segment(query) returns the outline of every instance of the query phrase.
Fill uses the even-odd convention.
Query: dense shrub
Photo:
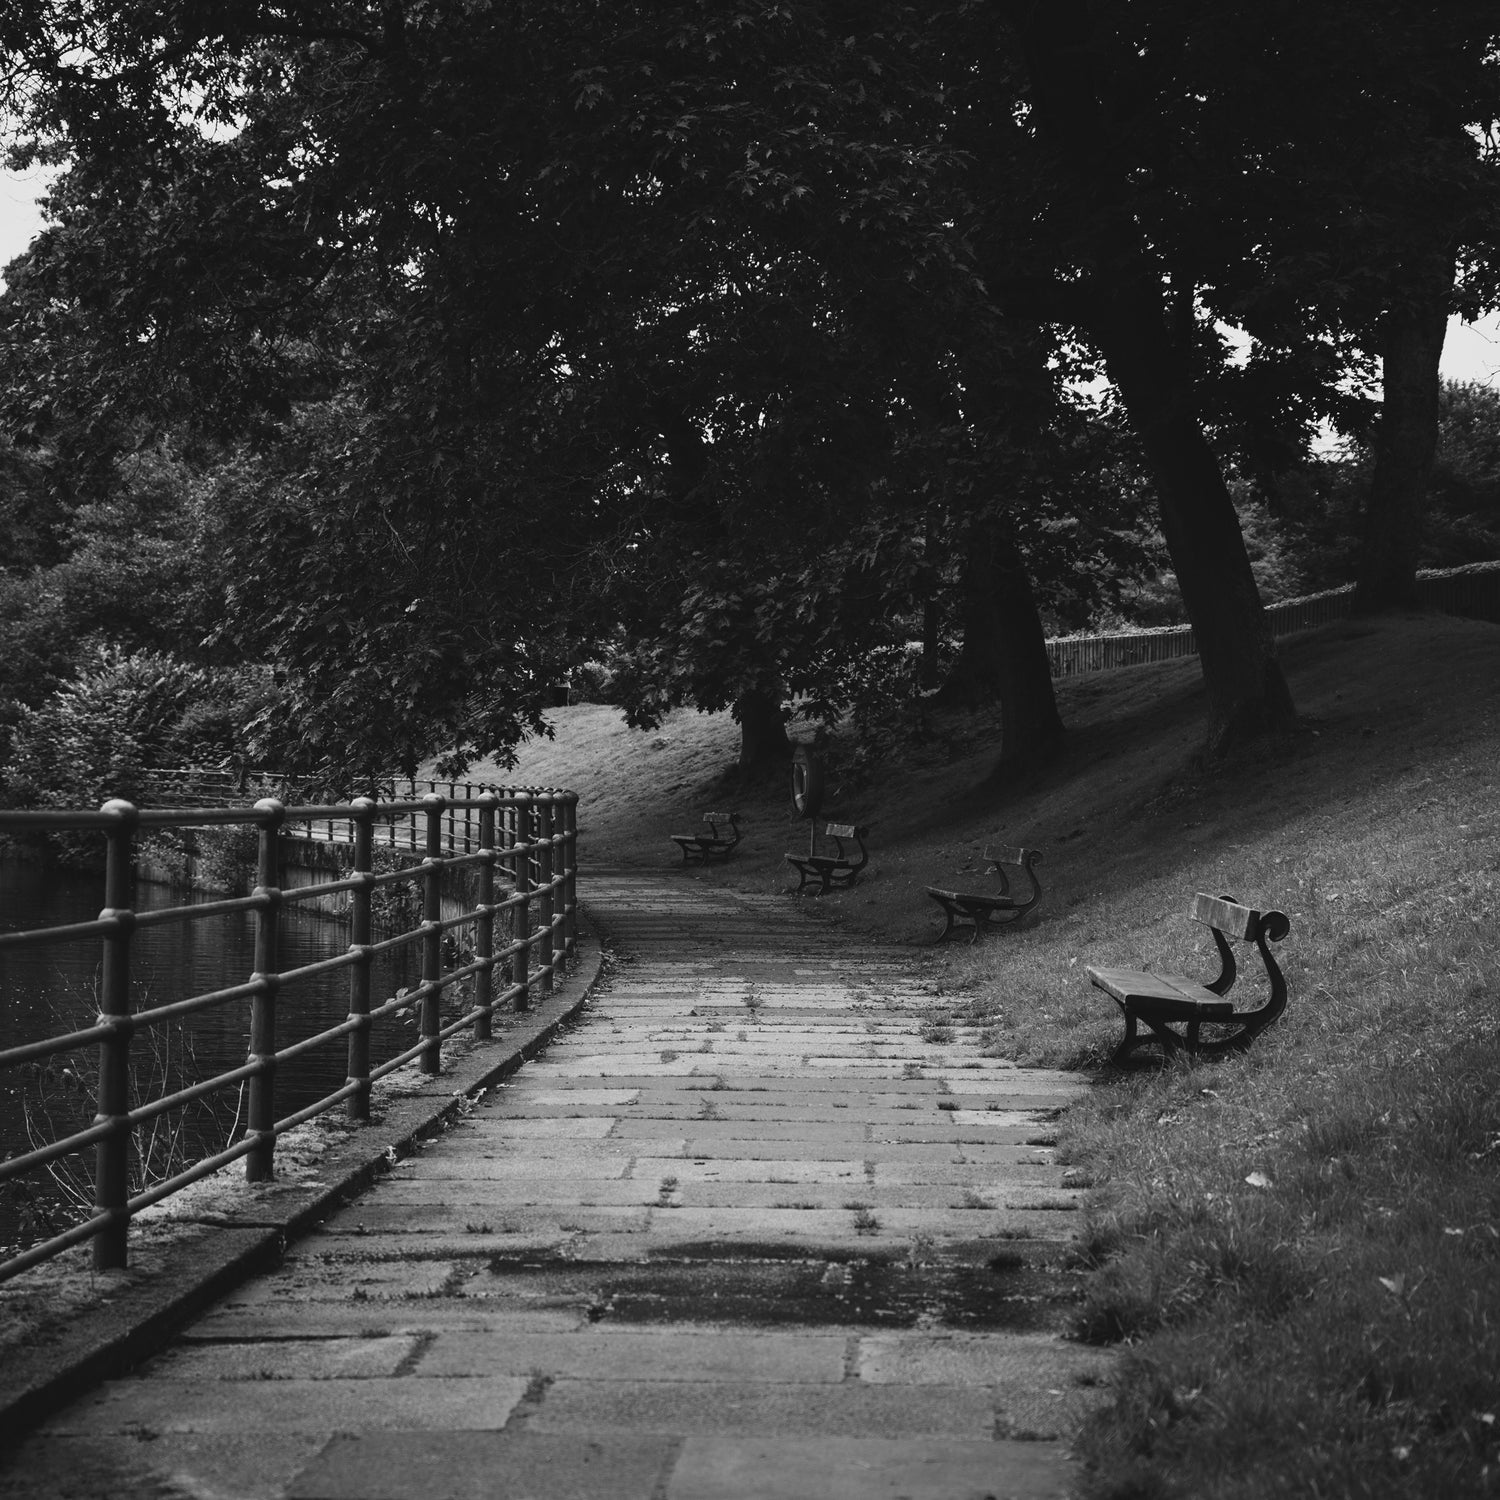
[[[195,667],[159,651],[130,653],[98,644],[88,652],[83,666],[36,707],[22,707],[17,715],[10,760],[5,769],[5,797],[13,805],[47,808],[92,808],[113,797],[140,799],[152,768],[190,765],[221,766],[239,751],[243,729],[272,688],[263,673]]]

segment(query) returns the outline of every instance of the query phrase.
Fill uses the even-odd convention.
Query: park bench
[[[984,931],[1018,922],[1039,905],[1042,891],[1035,867],[1043,858],[1041,852],[1002,845],[988,845],[982,855],[989,868],[986,872],[998,877],[998,889],[987,891],[960,891],[928,886],[925,893],[943,909],[945,920],[944,930],[935,941],[942,942],[960,923],[972,926],[971,943]],[[1010,872],[1023,872],[1029,881],[1030,893],[1023,898],[1012,891]]]
[[[825,829],[825,837],[833,841],[835,852],[831,855],[817,853],[815,835],[810,832],[809,851],[806,855],[787,853],[785,859],[799,871],[799,893],[813,880],[820,882],[820,894],[828,892],[832,887],[845,888],[853,885],[868,861],[864,840],[868,834],[868,828],[829,823]],[[857,858],[846,852],[846,842],[851,840],[857,848]]]
[[[742,838],[738,824],[739,813],[708,812],[702,820],[710,827],[707,834],[675,834],[669,836],[681,849],[685,865],[696,859],[705,865],[712,859],[726,859]],[[728,833],[720,833],[720,825],[728,823]]]
[[[1285,1009],[1288,994],[1285,978],[1266,944],[1282,940],[1291,929],[1287,915],[1277,910],[1260,911],[1238,904],[1232,897],[1197,894],[1188,915],[1210,927],[1220,959],[1220,974],[1206,985],[1186,976],[1113,968],[1086,968],[1090,981],[1113,998],[1124,1015],[1125,1033],[1110,1060],[1120,1064],[1134,1048],[1158,1042],[1166,1055],[1181,1050],[1191,1054],[1212,1054],[1243,1050],[1259,1032],[1273,1024]],[[1270,996],[1253,1008],[1240,1009],[1228,996],[1237,976],[1236,955],[1230,941],[1255,943],[1270,985]],[[1138,1034],[1137,1023],[1144,1023],[1150,1034]],[[1212,1028],[1207,1038],[1201,1030],[1206,1023]]]

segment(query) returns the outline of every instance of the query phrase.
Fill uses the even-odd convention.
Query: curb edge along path
[[[543,1500],[1040,1500],[1069,1493],[1066,1435],[1104,1388],[1108,1357],[1058,1337],[1069,1279],[1058,1267],[1077,1204],[1050,1152],[1051,1122],[1086,1080],[981,1057],[964,1027],[937,1028],[914,957],[809,919],[781,896],[745,896],[658,873],[590,878],[587,909],[618,953],[575,1026],[407,1161],[289,1250],[280,1268],[233,1291],[134,1377],[114,1380],[53,1418],[0,1475],[0,1495],[288,1497],[307,1500],[503,1497]]]

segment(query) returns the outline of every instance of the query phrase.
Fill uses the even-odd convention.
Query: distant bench
[[[997,877],[998,888],[987,891],[959,891],[930,886],[925,893],[942,908],[945,918],[944,930],[935,941],[941,942],[960,924],[972,926],[971,943],[987,930],[1018,922],[1039,905],[1043,893],[1034,867],[1042,861],[1042,852],[1001,845],[985,846],[983,857],[991,873]],[[1012,891],[1008,872],[1024,872],[1030,884],[1030,892],[1024,899]]]
[[[813,841],[806,855],[787,853],[785,859],[799,871],[798,893],[814,880],[820,883],[820,895],[835,887],[844,888],[852,886],[869,859],[864,840],[868,835],[868,828],[829,823],[825,829],[825,837],[834,841],[834,854],[819,854]],[[857,856],[846,852],[846,844],[851,841],[857,849]]]
[[[1086,968],[1090,981],[1111,996],[1124,1013],[1125,1033],[1110,1061],[1121,1063],[1135,1047],[1158,1043],[1165,1053],[1214,1054],[1242,1049],[1283,1014],[1288,996],[1286,981],[1266,943],[1280,941],[1291,931],[1288,917],[1278,910],[1258,911],[1236,903],[1231,897],[1215,897],[1198,893],[1188,915],[1210,927],[1221,960],[1220,974],[1206,985],[1186,976],[1113,968]],[[1270,994],[1260,1006],[1240,1010],[1227,996],[1236,979],[1237,962],[1230,940],[1254,942],[1270,985]],[[1205,1023],[1224,1030],[1205,1039],[1200,1032]],[[1138,1022],[1148,1027],[1150,1035],[1138,1035]]]
[[[708,812],[703,819],[710,831],[705,834],[676,834],[668,836],[681,848],[684,865],[696,860],[706,865],[713,859],[726,859],[742,838],[738,825],[739,813]],[[728,833],[720,833],[720,824],[728,824]]]

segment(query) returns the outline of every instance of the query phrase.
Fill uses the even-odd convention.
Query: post
[[[120,1215],[93,1239],[93,1265],[96,1270],[121,1269],[127,1264],[127,1221],[123,1214],[129,1195],[129,1133],[126,1119],[129,1109],[129,1052],[131,1033],[126,1023],[100,1041],[96,1124],[110,1124],[112,1132],[95,1145],[95,1208]],[[130,1011],[130,953],[135,917],[131,902],[133,838],[138,822],[138,809],[128,801],[113,798],[100,809],[114,819],[107,832],[105,903],[99,919],[115,924],[104,934],[99,1005],[101,1021],[126,1020]]]
[[[435,1076],[440,1070],[440,994],[436,986],[442,974],[441,891],[443,816],[446,800],[441,794],[430,792],[423,796],[426,822],[426,856],[423,862],[424,914],[423,965],[422,981],[424,990],[421,1002],[419,1035],[424,1044],[419,1060],[420,1072]]]
[[[475,1007],[474,1036],[476,1041],[486,1041],[492,1037],[495,867],[498,856],[496,852],[496,811],[500,800],[491,793],[480,797],[479,843],[482,860],[479,869],[479,910],[475,932],[475,959],[480,966],[475,977]]]
[[[526,793],[517,793],[515,799],[515,843],[513,847],[513,872],[516,886],[515,933],[517,944],[513,962],[512,982],[516,990],[515,1010],[522,1013],[530,1008],[529,985],[529,956],[532,933],[530,910],[531,875],[530,866],[532,832],[531,799]]]
[[[372,799],[360,796],[351,803],[351,819],[354,829],[353,879],[359,882],[352,894],[350,948],[356,959],[350,970],[349,995],[349,1018],[359,1023],[347,1040],[347,1082],[359,1086],[346,1102],[346,1115],[351,1121],[368,1122],[370,1111],[370,1036],[369,1021],[372,957],[373,829],[376,805]]]
[[[542,934],[540,960],[542,968],[541,989],[543,996],[551,995],[554,988],[554,974],[557,950],[554,927],[555,908],[554,875],[554,811],[552,794],[543,792],[536,799],[536,835],[538,846],[538,873],[537,880],[539,895],[538,925]]]
[[[267,798],[254,804],[260,823],[257,884],[253,894],[256,901],[255,972],[252,977],[257,986],[252,1002],[249,1058],[262,1066],[249,1080],[247,1132],[258,1139],[246,1157],[246,1180],[252,1182],[270,1181],[274,1172],[276,1010],[279,985],[279,915],[281,902],[278,861],[278,834],[285,810],[279,799]]]
[[[578,796],[576,792],[566,792],[563,799],[565,838],[563,847],[566,875],[564,890],[565,927],[564,932],[567,956],[570,962],[577,956],[577,898],[576,887],[577,865],[577,812]]]

